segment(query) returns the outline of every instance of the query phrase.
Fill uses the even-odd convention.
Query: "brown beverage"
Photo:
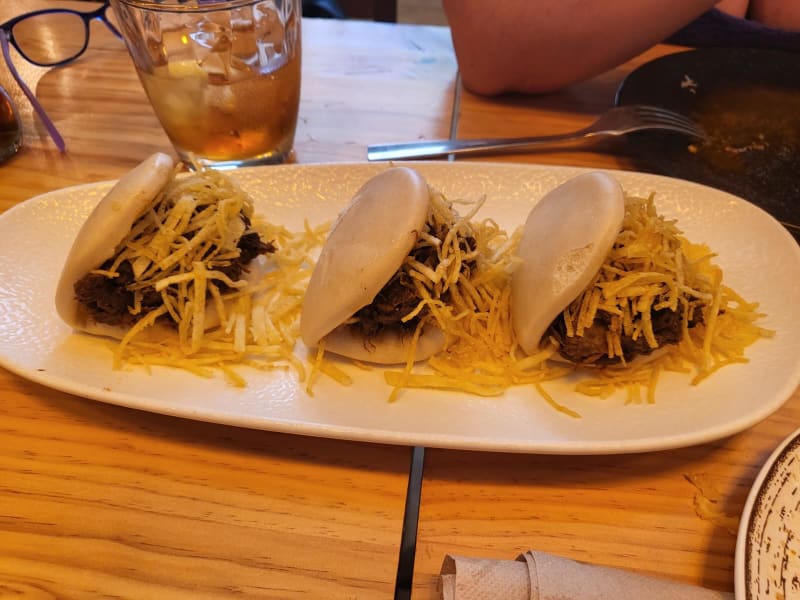
[[[300,37],[300,2],[295,0],[116,0],[113,5],[118,14],[121,28],[141,81],[156,114],[178,153],[185,162],[224,167],[283,162],[292,148],[299,107],[301,62]]]
[[[207,73],[194,61],[179,61],[155,68],[152,74],[140,72],[140,78],[162,126],[178,152],[184,157],[192,155],[214,161],[259,160],[282,156],[291,151],[298,111],[300,90],[300,57],[296,55],[274,71],[255,75],[251,74],[241,79],[229,80],[225,77]]]

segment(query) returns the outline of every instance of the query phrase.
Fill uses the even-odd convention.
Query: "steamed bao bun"
[[[173,180],[176,173],[176,165],[171,157],[162,153],[155,153],[124,175],[100,201],[87,218],[77,235],[65,262],[57,288],[55,302],[57,312],[64,322],[75,330],[122,340],[134,326],[129,322],[112,323],[97,316],[98,308],[103,309],[102,301],[92,308],[85,306],[78,298],[77,284],[86,276],[117,255],[139,218],[145,214]],[[174,337],[179,325],[170,320],[157,321],[137,333],[139,340],[157,341]],[[249,284],[255,284],[267,269],[267,264],[258,257],[248,262],[236,279]],[[211,302],[206,302],[203,318],[203,331],[219,326],[220,315]],[[239,217],[231,217],[230,234],[237,244],[246,227],[240,213]],[[114,301],[107,301],[115,309]],[[145,230],[149,234],[155,230]]]
[[[411,168],[397,167],[382,172],[365,183],[338,217],[322,249],[308,286],[301,311],[300,334],[306,346],[315,347],[324,339],[325,350],[354,359],[383,364],[395,364],[407,361],[412,335],[388,327],[373,338],[367,339],[347,322],[360,309],[370,304],[398,270],[415,245],[420,232],[424,230],[430,206],[430,193],[426,180]],[[417,342],[415,360],[424,360],[439,351],[445,344],[444,332],[433,326],[425,326]]]
[[[98,204],[81,227],[68,255],[57,287],[55,303],[58,314],[65,323],[75,329],[98,335],[119,338],[124,337],[125,329],[95,321],[84,307],[79,303],[74,290],[75,283],[88,273],[102,265],[109,257],[113,256],[117,247],[126,237],[135,221],[172,178],[175,166],[173,159],[164,153],[155,153],[122,177]]]
[[[518,252],[521,262],[513,274],[511,284],[511,314],[514,331],[521,348],[529,354],[535,353],[546,330],[553,321],[590,283],[610,252],[622,226],[625,210],[624,194],[621,185],[610,175],[600,172],[591,172],[574,177],[546,194],[531,210],[524,226]]]

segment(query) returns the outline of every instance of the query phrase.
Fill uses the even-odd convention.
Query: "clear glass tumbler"
[[[155,112],[181,159],[189,165],[196,163],[221,168],[284,162],[292,149],[297,121],[301,86],[301,0],[112,0],[112,5],[138,74]]]

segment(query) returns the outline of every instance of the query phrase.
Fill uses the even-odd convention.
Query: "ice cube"
[[[234,114],[236,111],[236,97],[234,92],[229,85],[208,85],[204,91],[204,104],[209,107],[226,114]]]
[[[230,49],[231,45],[231,34],[229,28],[223,25],[207,20],[203,20],[197,24],[195,31],[189,33],[189,37],[198,47],[215,52],[222,52]]]

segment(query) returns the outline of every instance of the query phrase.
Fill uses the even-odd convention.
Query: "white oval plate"
[[[800,600],[800,428],[781,443],[762,467],[752,487],[745,505],[738,532],[735,561],[735,600]]]
[[[602,400],[576,395],[571,381],[555,381],[546,387],[556,400],[583,415],[578,420],[554,410],[530,386],[513,388],[498,398],[482,398],[454,392],[406,391],[392,404],[380,369],[365,371],[346,365],[356,382],[347,388],[321,377],[310,398],[292,373],[243,371],[249,386],[243,390],[231,387],[221,378],[211,380],[163,367],[149,373],[139,369],[112,370],[107,342],[74,333],[59,320],[53,305],[54,290],[63,261],[81,223],[109,186],[110,182],[74,187],[42,195],[19,205],[0,217],[0,364],[23,377],[60,390],[96,400],[181,417],[259,429],[372,442],[514,452],[575,454],[640,452],[702,443],[740,432],[773,412],[792,394],[800,380],[800,249],[788,233],[764,211],[729,194],[688,182],[638,173],[614,172],[629,192],[641,195],[656,192],[656,205],[665,216],[675,218],[691,240],[707,242],[717,253],[727,283],[768,313],[762,324],[778,332],[773,339],[760,340],[748,350],[749,363],[726,367],[696,387],[682,374],[667,374],[659,380],[655,404],[625,404],[624,393]],[[388,167],[384,164],[293,165],[247,169],[233,173],[256,198],[256,209],[267,218],[296,230],[307,218],[313,225],[331,220],[367,178]],[[532,205],[548,190],[585,169],[511,164],[430,162],[414,164],[432,184],[452,198],[488,197],[481,216],[492,217],[509,230],[523,223]]]

